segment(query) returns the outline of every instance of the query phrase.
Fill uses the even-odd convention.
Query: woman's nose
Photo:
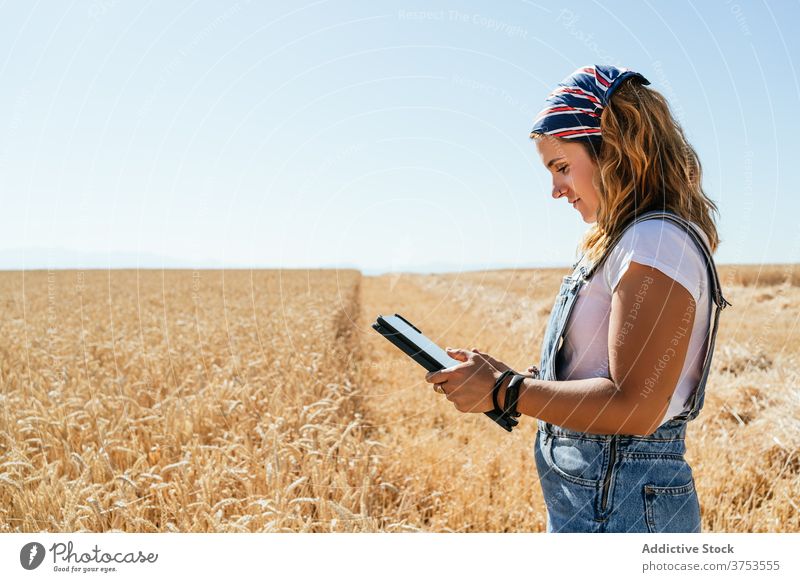
[[[555,200],[566,194],[566,188],[562,187],[561,185],[555,184],[554,184],[552,192],[552,196]]]

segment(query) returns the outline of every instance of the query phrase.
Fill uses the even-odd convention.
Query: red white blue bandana
[[[602,112],[613,92],[624,79],[633,76],[639,77],[644,85],[651,84],[643,75],[626,68],[620,68],[610,65],[588,65],[578,69],[559,83],[557,87],[547,96],[544,107],[537,116],[531,133],[538,133],[566,139],[584,138],[601,135],[600,125]]]

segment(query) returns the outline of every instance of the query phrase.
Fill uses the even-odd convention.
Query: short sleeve
[[[640,222],[628,228],[610,253],[603,266],[603,274],[610,293],[613,293],[632,261],[656,268],[680,284],[690,292],[695,301],[699,303],[702,292],[706,289],[706,268],[704,256],[690,235],[682,227],[660,219],[653,219]]]

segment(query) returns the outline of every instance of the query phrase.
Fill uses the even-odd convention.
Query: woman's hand
[[[428,373],[425,378],[427,382],[441,385],[448,400],[452,402],[460,412],[480,413],[494,410],[494,404],[492,398],[492,391],[494,383],[501,373],[509,369],[508,365],[474,348],[470,351],[462,349],[454,349],[448,347],[446,351],[453,358],[463,363],[439,371]]]

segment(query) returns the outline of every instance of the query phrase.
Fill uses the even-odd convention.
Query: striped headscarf
[[[644,85],[650,85],[649,81],[641,74],[625,68],[619,68],[612,65],[588,65],[578,69],[559,83],[557,87],[547,96],[544,107],[537,116],[531,134],[538,133],[566,139],[600,137],[601,114],[612,94],[624,79],[633,76],[639,77]]]

